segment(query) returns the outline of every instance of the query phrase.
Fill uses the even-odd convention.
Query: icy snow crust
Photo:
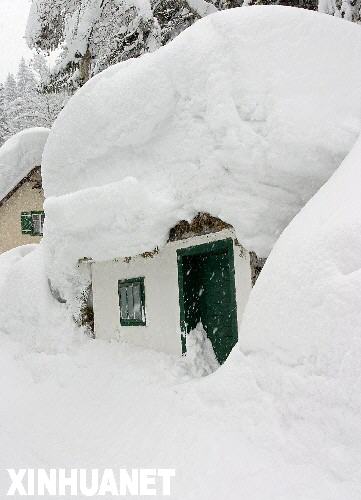
[[[11,137],[0,149],[0,201],[35,167],[41,165],[42,156],[45,144],[49,134],[49,129],[40,127],[26,129]]]
[[[283,229],[306,202],[331,175],[354,144],[360,128],[361,78],[361,30],[359,26],[332,17],[298,9],[270,6],[243,8],[217,13],[199,21],[169,44],[154,53],[114,66],[91,80],[71,99],[54,125],[44,152],[44,183],[47,200],[46,244],[53,271],[85,257],[103,260],[141,253],[165,242],[170,227],[182,218],[190,218],[199,211],[206,211],[232,224],[242,244],[263,256],[267,255]]]

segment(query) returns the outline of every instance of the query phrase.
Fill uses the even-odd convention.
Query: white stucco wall
[[[238,327],[240,323],[251,288],[251,273],[248,252],[234,243],[235,237],[233,232],[228,229],[219,232],[169,243],[157,254],[152,257],[145,258],[141,256],[133,257],[128,264],[123,260],[92,263],[93,302],[95,319],[95,337],[106,339],[123,339],[138,345],[174,354],[181,354],[180,317],[178,286],[177,249],[227,238],[233,238]],[[146,326],[120,326],[120,320],[118,290],[118,279],[145,277]]]

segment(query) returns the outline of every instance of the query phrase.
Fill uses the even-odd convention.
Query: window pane
[[[133,284],[130,284],[127,288],[128,309],[128,315],[129,319],[134,319],[134,315],[133,296]]]
[[[40,234],[43,235],[43,229],[44,225],[45,215],[43,212],[40,217]]]
[[[141,320],[142,320],[141,298],[141,288],[139,283],[135,283],[133,286],[133,299],[134,315],[134,319]]]
[[[120,289],[120,298],[121,314],[121,318],[124,319],[128,319],[127,297],[127,287],[123,286]]]
[[[122,326],[136,326],[140,325],[144,326],[146,323],[145,315],[144,292],[144,278],[136,278],[132,279],[118,280],[119,305],[120,309],[120,320]]]
[[[36,234],[40,234],[41,230],[41,221],[40,214],[32,214],[33,227],[35,235]]]

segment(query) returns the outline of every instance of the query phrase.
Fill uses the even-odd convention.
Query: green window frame
[[[27,212],[21,212],[21,230],[22,234],[27,234],[33,236],[43,236],[43,228],[45,217],[45,211],[29,211]]]
[[[145,295],[144,277],[138,277],[136,278],[118,280],[118,294],[119,302],[120,322],[121,326],[146,326]]]

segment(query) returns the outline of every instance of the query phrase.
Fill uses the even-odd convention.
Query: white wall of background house
[[[177,250],[188,247],[230,238],[233,242],[238,327],[239,327],[252,285],[249,253],[237,243],[233,229],[225,229],[218,232],[189,238],[168,243],[165,247],[151,257],[135,256],[128,263],[125,259],[103,262],[95,262],[91,263],[92,271],[93,303],[95,320],[94,331],[96,337],[106,339],[123,339],[138,345],[173,354],[181,355],[182,351],[181,342]],[[146,326],[121,326],[118,291],[118,280],[134,278],[144,277],[146,317]]]

